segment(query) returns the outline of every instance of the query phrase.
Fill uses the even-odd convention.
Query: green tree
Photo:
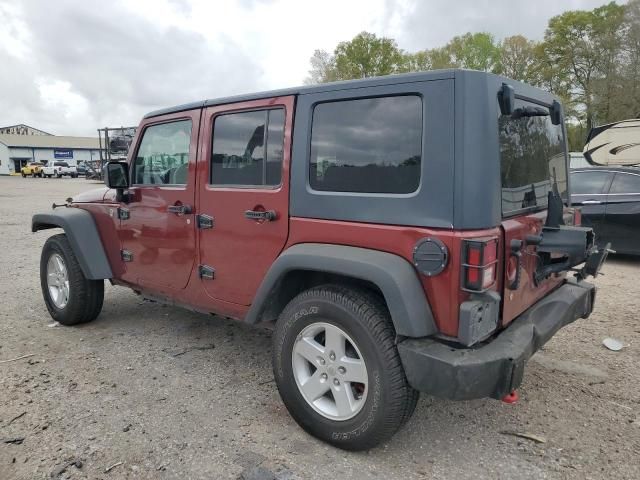
[[[633,118],[640,118],[640,0],[631,0],[625,7],[623,27],[623,37],[621,47],[621,52],[616,73],[615,82],[611,82],[609,89],[605,88],[598,89],[598,97],[597,102],[608,107],[603,111],[608,114],[607,122]]]
[[[458,67],[454,63],[449,50],[445,47],[419,51],[413,54],[405,54],[405,70],[411,72],[453,68]]]
[[[573,103],[581,107],[581,114],[585,119],[588,130],[596,123],[596,89],[608,91],[615,77],[616,59],[621,41],[621,29],[625,8],[612,2],[607,5],[597,8],[592,11],[569,11],[550,19],[542,47],[542,56],[546,62],[552,76],[559,78],[556,82],[562,85],[569,84],[568,92]]]
[[[310,60],[311,68],[308,76],[304,83],[311,84],[325,83],[337,80],[334,57],[330,53],[324,50],[316,49]]]
[[[488,33],[482,32],[480,33],[467,33],[461,36],[454,37],[445,47],[450,56],[451,64],[458,67],[497,73],[501,71],[500,61],[501,59],[501,50],[499,45],[495,41],[493,36]]]
[[[339,43],[332,54],[322,50],[316,50],[310,60],[311,68],[305,83],[312,84],[377,76],[413,71],[409,65],[411,56],[405,54],[398,47],[394,39],[378,37],[374,34],[366,32],[362,32],[349,41]]]
[[[538,62],[539,58],[536,53],[536,42],[529,40],[521,35],[515,35],[504,39],[499,45],[501,72],[504,76],[528,83],[533,83],[537,81],[538,71]]]
[[[334,52],[334,61],[336,78],[341,80],[372,77],[391,74],[401,72],[406,70],[405,66],[406,58],[393,39],[382,37],[377,37],[374,33],[362,32],[350,41],[339,43]]]

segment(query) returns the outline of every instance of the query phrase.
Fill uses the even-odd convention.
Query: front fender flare
[[[43,213],[32,215],[32,233],[41,230],[55,228],[63,228],[85,277],[92,280],[109,279],[113,277],[112,271],[109,263],[95,222],[90,212],[79,208],[58,208],[49,213]]]
[[[283,252],[270,268],[258,290],[245,320],[250,323],[258,323],[267,303],[278,287],[278,282],[289,272],[301,270],[332,273],[367,281],[376,285],[382,293],[388,307],[397,335],[409,337],[424,337],[437,333],[437,328],[423,288],[417,273],[411,264],[405,259],[397,255],[376,250],[340,245],[306,243],[292,246]]]

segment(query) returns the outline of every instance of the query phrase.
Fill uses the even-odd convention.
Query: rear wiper
[[[515,119],[526,117],[545,116],[549,116],[550,114],[549,110],[541,107],[525,106],[526,107],[521,107],[514,110],[511,117]]]

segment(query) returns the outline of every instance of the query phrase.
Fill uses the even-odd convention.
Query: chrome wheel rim
[[[69,300],[69,282],[67,269],[64,260],[61,255],[55,253],[49,257],[47,264],[47,284],[50,297],[53,303],[57,308],[62,309],[66,306]]]
[[[292,357],[293,374],[300,393],[307,403],[317,412],[326,418],[337,421],[347,420],[358,414],[365,404],[368,391],[368,375],[365,361],[353,339],[339,327],[325,322],[318,322],[309,325],[299,334],[293,346]]]

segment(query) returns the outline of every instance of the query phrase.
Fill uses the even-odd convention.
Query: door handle
[[[252,220],[263,221],[272,221],[276,219],[277,215],[274,210],[261,211],[255,210],[246,210],[244,213],[245,218]]]
[[[176,205],[171,205],[166,208],[169,213],[173,213],[179,215],[183,215],[188,214],[192,212],[192,209],[190,205],[178,204],[174,204]]]
[[[596,200],[586,200],[581,203],[584,205],[591,205],[600,204],[603,202]]]

